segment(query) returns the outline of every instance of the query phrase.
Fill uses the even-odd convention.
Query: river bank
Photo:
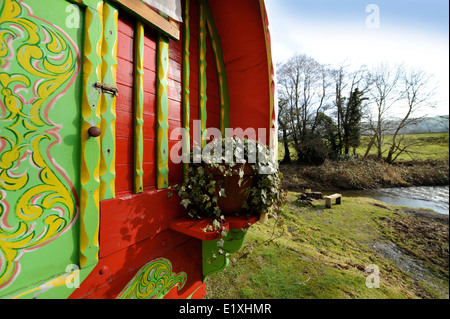
[[[236,254],[230,256],[231,263],[224,272],[211,275],[207,281],[207,299],[350,299],[449,299],[449,216],[424,209],[417,209],[389,204],[372,198],[362,197],[344,197],[341,205],[332,205],[331,209],[325,207],[323,199],[308,203],[298,200],[305,189],[326,193],[339,190],[350,190],[449,184],[449,160],[408,162],[391,165],[371,160],[354,159],[337,163],[328,162],[316,167],[301,166],[293,164],[279,166],[283,176],[283,187],[288,190],[288,202],[282,208],[277,219],[271,219],[265,224],[257,223],[250,228],[244,248]],[[370,288],[375,268],[379,277],[379,286]]]
[[[207,298],[216,299],[311,299],[402,299],[429,298],[434,299],[449,298],[449,230],[448,215],[436,214],[426,210],[412,209],[387,204],[373,199],[361,197],[345,198],[341,205],[333,205],[331,209],[326,208],[322,200],[306,205],[299,200],[301,193],[290,191],[288,195],[288,202],[282,208],[277,219],[271,219],[265,224],[258,223],[249,228],[245,247],[236,254],[230,256],[231,263],[223,273],[211,275],[207,281]],[[379,287],[370,287],[375,269],[379,271]]]
[[[449,160],[430,160],[402,162],[391,164],[370,159],[361,159],[355,158],[344,161],[334,162],[326,160],[324,164],[317,166],[306,166],[295,164],[288,164],[280,165],[280,170],[283,174],[283,187],[288,190],[302,191],[306,189],[312,189],[318,191],[349,190],[374,189],[379,188],[417,186],[426,186],[449,185]]]

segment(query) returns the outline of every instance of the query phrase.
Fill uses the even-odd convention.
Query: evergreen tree
[[[342,121],[343,136],[342,137],[342,147],[345,155],[349,155],[350,148],[356,149],[360,144],[361,128],[362,110],[361,110],[363,101],[368,99],[363,97],[363,93],[358,90],[360,89],[356,88],[351,94],[348,100],[345,108],[345,112],[344,121]]]

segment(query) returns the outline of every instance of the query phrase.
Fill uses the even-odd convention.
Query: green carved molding
[[[161,34],[159,36],[157,50],[157,129],[157,189],[166,189],[169,185],[168,175],[169,171],[169,155],[168,134],[169,124],[168,120],[169,102],[168,94],[169,82],[169,39],[165,36]]]
[[[80,206],[81,227],[80,232],[80,267],[86,267],[98,263],[99,242],[98,244],[99,228],[99,214],[100,168],[101,147],[99,138],[90,137],[88,133],[89,128],[95,126],[100,126],[101,120],[100,116],[101,104],[101,92],[95,88],[95,83],[100,82],[102,78],[102,67],[103,63],[102,56],[103,32],[103,1],[97,1],[95,8],[88,6],[85,11],[85,36],[83,66],[84,79],[82,99],[81,152],[82,150],[81,163],[81,183]],[[89,4],[93,4],[92,0]]]
[[[115,138],[116,108],[116,96],[111,94],[102,94],[101,113],[101,143],[102,151],[101,155],[100,174],[101,183],[100,196],[100,200],[105,200],[115,198],[115,180],[116,176],[115,167],[115,158],[116,142]],[[104,16],[103,14],[104,28],[102,50],[102,74],[102,83],[111,86],[116,87],[117,53],[118,29],[118,9],[108,3],[104,3]]]
[[[216,27],[213,14],[208,1],[206,0],[200,0],[206,19],[206,24],[208,32],[211,42],[216,65],[216,68],[219,81],[220,99],[220,122],[222,135],[226,134],[225,133],[225,129],[230,127],[230,105],[229,98],[228,81],[225,63],[224,64],[223,53],[220,38]]]
[[[183,135],[183,150],[190,150],[190,128],[189,124],[190,118],[190,13],[190,0],[186,0],[184,10],[184,30],[183,57],[183,129],[184,127]],[[184,176],[187,176],[187,170],[189,166],[189,158],[183,158],[183,162]],[[189,152],[185,153],[189,156]]]
[[[135,148],[134,157],[135,163],[134,167],[135,171],[134,174],[135,178],[134,183],[135,193],[137,194],[143,192],[143,159],[144,149],[143,145],[144,105],[144,26],[141,22],[137,22],[135,37],[135,53],[134,86],[135,107],[134,111],[135,117],[134,124],[135,122],[135,130],[134,143]]]
[[[207,69],[206,54],[207,50],[206,45],[206,37],[207,31],[206,26],[206,22],[205,5],[203,1],[200,1],[199,6],[199,116],[201,123],[200,131],[200,135],[201,147],[204,147],[206,144],[206,137],[207,129],[206,125],[207,121],[207,84],[206,67]]]

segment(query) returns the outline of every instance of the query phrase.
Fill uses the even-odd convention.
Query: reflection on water
[[[379,200],[390,204],[410,207],[415,208],[424,208],[431,209],[439,213],[445,214],[449,215],[449,185],[445,186],[424,186],[416,187],[394,188],[389,188],[369,190],[347,191],[342,192],[343,196],[356,197],[358,196],[363,197],[367,197]]]

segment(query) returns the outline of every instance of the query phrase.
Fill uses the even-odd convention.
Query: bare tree
[[[436,89],[430,85],[432,85],[432,77],[419,69],[409,69],[404,74],[401,81],[403,88],[403,98],[401,106],[404,113],[403,118],[396,124],[396,128],[392,136],[392,141],[386,157],[386,162],[391,163],[397,159],[399,155],[406,151],[412,144],[404,143],[405,139],[398,136],[402,129],[421,120],[423,117],[418,117],[414,116],[417,111],[430,107],[434,107],[433,97]]]
[[[382,149],[384,136],[386,132],[391,124],[389,120],[389,112],[397,102],[403,98],[403,92],[401,88],[401,80],[405,72],[403,65],[398,65],[392,68],[387,63],[382,63],[368,73],[369,81],[373,84],[369,93],[372,102],[375,107],[375,111],[369,118],[369,127],[372,132],[372,136],[367,147],[364,157],[367,157],[371,149],[375,145],[377,148],[377,158],[381,160],[383,152]]]
[[[431,77],[421,70],[408,69],[403,65],[398,65],[391,68],[387,63],[382,63],[369,73],[369,79],[373,84],[370,92],[371,100],[375,108],[375,112],[369,119],[369,126],[372,132],[372,136],[366,150],[365,157],[367,156],[374,145],[377,149],[377,158],[382,160],[384,152],[386,152],[385,161],[391,163],[395,161],[401,153],[406,152],[411,145],[407,143],[407,139],[400,136],[403,129],[412,124],[417,122],[420,118],[416,116],[418,110],[422,110],[433,105],[432,98],[435,89],[431,85]],[[387,149],[383,152],[383,146],[386,146],[385,138],[388,134],[391,137]]]
[[[284,112],[290,116],[286,119],[289,123],[285,123],[290,130],[293,142],[296,148],[307,139],[308,135],[313,134],[318,125],[317,118],[317,114],[323,112],[326,107],[327,92],[330,86],[329,75],[327,67],[321,64],[312,58],[304,54],[297,54],[284,62],[279,64],[277,74],[279,88],[278,92],[280,99],[287,102],[284,106]]]

